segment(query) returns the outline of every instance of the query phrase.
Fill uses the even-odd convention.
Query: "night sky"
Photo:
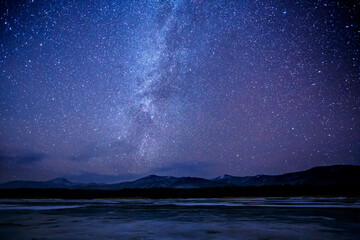
[[[0,31],[1,35],[0,76],[0,181],[19,180],[46,180],[57,177],[65,177],[74,181],[113,182],[141,177],[150,174],[181,176],[194,176],[210,178],[225,174],[240,176],[263,174],[278,174],[306,169],[316,166],[339,164],[360,164],[360,9],[360,1],[287,1],[281,0],[195,1],[74,1],[35,0],[31,1],[1,1]]]

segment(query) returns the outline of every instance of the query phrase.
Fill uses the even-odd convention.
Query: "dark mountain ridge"
[[[64,178],[58,178],[48,181],[13,181],[0,184],[0,189],[73,189],[96,190],[109,190],[132,189],[166,188],[183,189],[206,188],[231,187],[250,187],[273,186],[281,186],[288,185],[292,186],[311,185],[318,186],[341,185],[352,185],[360,183],[360,166],[354,165],[333,165],[335,166],[317,167],[304,171],[289,173],[281,175],[263,175],[240,177],[226,175],[212,179],[206,179],[194,177],[179,177],[150,175],[136,180],[113,184],[103,184],[91,183],[87,184],[71,182]]]

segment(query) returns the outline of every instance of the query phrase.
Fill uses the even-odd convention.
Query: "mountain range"
[[[304,171],[289,173],[281,175],[263,175],[240,177],[232,176],[227,174],[223,176],[211,179],[207,179],[194,177],[179,177],[151,175],[137,180],[113,184],[103,184],[91,183],[87,184],[81,183],[75,183],[63,178],[58,178],[48,181],[13,181],[0,184],[0,189],[77,189],[100,190],[140,189],[159,188],[175,188],[180,189],[203,188],[226,187],[273,186],[279,186],[288,185],[292,186],[307,185],[315,185],[319,186],[332,185],[351,185],[360,183],[360,166],[354,165],[336,165],[332,166],[317,167]]]

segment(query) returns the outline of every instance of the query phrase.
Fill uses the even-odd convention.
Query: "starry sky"
[[[30,0],[24,1],[1,1],[0,32],[0,181],[19,180],[45,180],[63,176],[74,181],[113,182],[137,178],[150,174],[181,176],[215,177],[226,173],[238,176],[262,174],[278,174],[306,169],[316,166],[339,164],[360,164],[360,1],[222,0],[216,1],[148,0],[100,1]]]

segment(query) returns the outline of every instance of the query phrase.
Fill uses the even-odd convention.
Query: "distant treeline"
[[[283,186],[270,186],[248,187],[232,187],[210,188],[183,189],[169,188],[130,189],[125,189],[113,191],[107,190],[86,190],[64,189],[6,189],[0,190],[0,198],[51,198],[74,199],[118,198],[202,198],[238,197],[283,197],[306,196],[343,196],[360,197],[360,184],[353,185],[340,185],[318,186],[311,185],[291,186],[287,185]]]

